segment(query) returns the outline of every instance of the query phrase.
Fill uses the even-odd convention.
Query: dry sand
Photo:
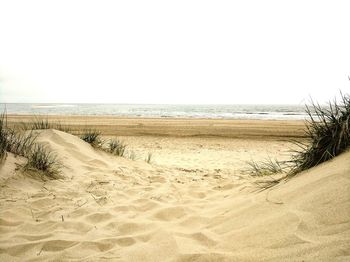
[[[350,261],[350,152],[344,154],[268,191],[256,192],[253,184],[255,180],[242,173],[248,159],[260,160],[269,156],[287,160],[289,144],[283,140],[287,137],[301,137],[301,122],[281,123],[277,121],[254,121],[248,122],[217,120],[200,120],[190,129],[190,120],[174,120],[162,131],[163,120],[116,119],[113,125],[107,125],[104,118],[105,135],[119,135],[138,156],[137,161],[113,156],[95,149],[75,136],[55,130],[41,131],[38,140],[56,153],[64,164],[63,175],[64,179],[43,181],[15,169],[26,160],[9,154],[0,170],[0,261],[7,261],[123,261],[300,261],[304,260],[325,261]],[[148,164],[142,160],[149,151],[153,153],[152,163]],[[126,122],[124,129],[115,130],[121,120]],[[128,127],[135,122],[145,125],[132,128]],[[70,123],[77,126],[81,123],[77,120]],[[269,130],[273,122],[277,126]]]

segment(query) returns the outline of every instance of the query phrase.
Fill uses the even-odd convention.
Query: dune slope
[[[344,153],[332,161],[325,163],[267,191],[255,193],[249,180],[236,175],[205,172],[190,172],[186,170],[168,168],[112,156],[94,149],[88,144],[76,137],[56,130],[45,130],[40,133],[38,141],[53,150],[65,166],[63,170],[64,179],[45,181],[31,177],[15,168],[26,161],[10,154],[0,169],[0,261],[39,261],[56,260],[71,261],[77,260],[92,261],[109,259],[113,261],[298,261],[304,260],[350,261],[350,152]]]

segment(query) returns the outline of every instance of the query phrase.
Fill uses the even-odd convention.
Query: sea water
[[[5,109],[8,114],[24,114],[47,115],[101,115],[125,117],[170,118],[208,118],[212,119],[216,118],[225,119],[290,119],[305,119],[307,116],[304,105],[191,105],[169,104],[160,105],[158,104],[79,104],[81,103],[71,104],[31,103],[9,103],[7,104],[0,104],[0,109],[2,113]]]

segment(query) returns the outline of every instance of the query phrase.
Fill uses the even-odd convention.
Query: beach
[[[327,1],[98,1],[18,1],[3,0],[0,7],[0,262],[81,262],[310,262],[350,262],[350,96],[349,92],[350,40],[348,36],[350,1],[339,1],[334,4]]]
[[[100,130],[103,135],[124,136],[160,136],[183,137],[213,137],[236,138],[261,138],[265,140],[272,139],[295,138],[302,138],[304,135],[303,131],[305,126],[304,121],[300,120],[274,120],[220,119],[175,118],[129,118],[113,116],[77,116],[43,115],[45,116],[37,116],[42,119],[48,119],[49,121],[56,122],[66,125],[73,130],[81,131],[87,128]],[[8,115],[8,122],[10,126],[14,123],[30,122],[34,120],[36,116],[30,115]]]
[[[257,186],[257,182],[271,178],[249,176],[247,170],[249,161],[262,161],[267,159],[290,160],[293,146],[290,140],[305,140],[303,120],[244,120],[210,119],[142,118],[129,118],[106,116],[48,116],[49,122],[58,122],[70,129],[71,133],[81,134],[85,128],[100,130],[104,139],[118,138],[126,144],[127,157],[117,157],[92,147],[77,136],[53,129],[36,131],[37,141],[54,152],[64,165],[61,178],[57,180],[45,180],[22,171],[19,167],[26,159],[9,154],[0,168],[0,260],[5,261],[185,261],[329,261],[347,261],[350,257],[350,212],[349,151],[269,190],[262,190]],[[31,115],[8,115],[7,119],[9,126],[33,120]]]
[[[106,139],[117,138],[125,143],[128,151],[135,153],[136,160],[144,160],[148,154],[152,154],[152,163],[172,167],[195,169],[224,169],[230,172],[238,172],[246,167],[246,161],[253,160],[257,161],[269,158],[277,158],[283,160],[290,158],[290,151],[293,147],[289,140],[303,139],[305,124],[300,120],[239,120],[217,119],[188,119],[139,118],[129,118],[106,116],[44,116],[51,122],[60,123],[78,134],[87,129],[99,130]],[[32,115],[8,115],[8,121],[9,125],[25,123],[34,120]]]

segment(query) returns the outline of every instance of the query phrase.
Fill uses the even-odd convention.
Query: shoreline
[[[249,119],[193,118],[161,118],[108,116],[52,115],[47,115],[43,116],[39,115],[39,118],[47,119],[51,122],[57,122],[68,127],[74,131],[78,132],[85,128],[90,128],[100,130],[102,135],[111,136],[149,136],[172,137],[208,137],[258,139],[274,139],[305,138],[304,132],[305,124],[305,120],[267,120],[259,119],[253,120]],[[35,115],[20,115],[8,114],[7,119],[10,126],[24,122],[29,122],[35,118]]]
[[[183,119],[204,119],[251,120],[259,119],[264,120],[305,120],[307,117],[304,106],[299,105],[277,104],[229,104],[225,105],[215,104],[164,104],[160,105],[144,104],[76,104],[72,105],[66,104],[59,105],[55,104],[43,104],[41,105],[29,103],[30,104],[9,104],[8,107],[3,107],[3,111],[7,108],[7,113],[13,115],[28,115],[35,114],[40,115],[63,116],[67,115],[76,116],[95,116],[108,117],[131,118],[147,118],[156,119],[160,118]]]

